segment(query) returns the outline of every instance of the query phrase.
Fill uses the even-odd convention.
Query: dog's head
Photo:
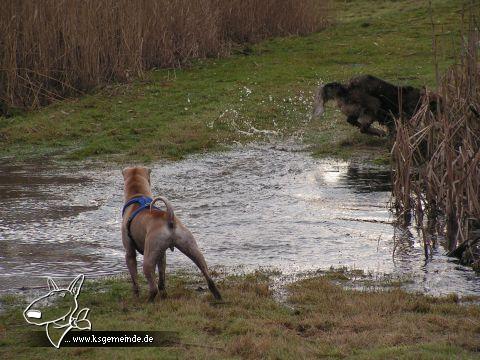
[[[150,188],[151,182],[150,177],[151,173],[151,169],[141,166],[137,166],[133,167],[127,167],[122,170],[122,174],[124,179],[125,189],[125,194],[127,198],[129,195],[138,194],[144,194],[146,195],[150,193]]]
[[[342,95],[345,91],[345,87],[341,84],[336,82],[331,82],[333,83],[328,83],[324,85],[319,86],[315,94],[314,101],[314,105],[312,113],[312,118],[318,117],[323,114],[324,110],[325,103],[338,97]]]
[[[146,179],[150,182],[151,169],[146,167],[140,166],[136,166],[132,167],[127,167],[122,170],[122,174],[124,178],[125,182],[129,178],[137,176],[138,177],[142,177]]]

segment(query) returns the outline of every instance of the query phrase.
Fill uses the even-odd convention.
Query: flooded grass
[[[313,152],[321,156],[334,155],[345,157],[372,149],[380,157],[384,156],[385,143],[360,133],[347,123],[339,112],[328,109],[325,118],[309,122],[312,94],[319,81],[341,81],[360,73],[370,73],[391,81],[415,85],[434,84],[434,67],[431,54],[431,30],[427,2],[361,0],[352,2],[334,1],[337,18],[336,25],[324,31],[304,37],[291,37],[271,40],[249,47],[248,55],[236,55],[226,59],[201,60],[184,70],[161,70],[148,73],[145,78],[125,85],[111,85],[79,99],[59,102],[37,112],[21,114],[0,120],[0,154],[21,157],[31,157],[56,154],[65,159],[82,159],[94,157],[115,161],[137,160],[148,161],[160,158],[179,159],[190,153],[219,149],[236,141],[247,141],[269,138],[273,133],[280,137],[295,134],[312,146]],[[434,0],[434,20],[442,27],[447,35],[458,31],[457,13],[461,8],[462,1]],[[453,50],[446,45],[439,57],[441,68],[453,61]]]
[[[152,304],[146,303],[146,285],[143,280],[140,300],[133,298],[128,280],[120,278],[86,282],[79,298],[81,305],[91,308],[89,316],[93,330],[168,330],[179,332],[179,342],[169,347],[157,348],[62,348],[58,350],[51,348],[33,348],[28,346],[30,326],[23,321],[21,304],[0,315],[0,356],[4,359],[34,358],[41,359],[64,358],[193,358],[203,359],[222,358],[244,358],[248,359],[269,358],[366,358],[370,359],[401,358],[429,359],[478,358],[480,329],[480,306],[469,304],[459,305],[458,297],[445,297],[435,298],[404,291],[394,284],[376,284],[383,289],[378,291],[352,290],[333,283],[332,278],[343,283],[352,278],[363,279],[361,272],[352,273],[341,269],[286,285],[288,307],[275,300],[272,289],[272,275],[261,271],[240,276],[230,275],[217,279],[224,297],[224,303],[215,303],[199,277],[186,274],[172,274],[167,276],[167,299],[158,299]]]

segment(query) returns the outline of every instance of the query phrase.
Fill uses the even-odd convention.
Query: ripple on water
[[[407,285],[410,289],[435,294],[454,292],[461,294],[480,294],[480,279],[469,269],[458,266],[445,256],[442,247],[436,249],[433,260],[425,264],[421,242],[412,229],[402,230],[394,228],[388,206],[390,198],[390,173],[384,168],[367,166],[361,163],[312,159],[308,153],[258,145],[239,146],[228,152],[193,156],[183,161],[152,166],[153,193],[166,195],[173,203],[177,214],[196,236],[210,266],[226,266],[232,269],[252,270],[260,267],[276,267],[287,275],[342,266],[400,276],[406,275],[414,281]],[[119,229],[120,213],[123,203],[123,179],[119,170],[107,167],[29,166],[0,164],[0,196],[8,201],[9,207],[0,207],[0,290],[6,291],[27,286],[43,285],[46,277],[69,278],[81,272],[92,278],[126,271]],[[168,268],[192,268],[191,262],[176,250],[168,255]]]

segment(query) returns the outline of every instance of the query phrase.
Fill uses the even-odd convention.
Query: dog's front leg
[[[132,283],[132,287],[134,295],[138,297],[139,296],[139,292],[137,268],[136,251],[132,243],[132,241],[128,236],[124,230],[122,230],[122,240],[126,253],[125,258],[128,269],[131,277]]]
[[[137,268],[137,267],[136,253],[134,249],[133,252],[127,252],[126,257],[126,262],[131,276],[132,282],[132,287],[134,295],[138,297],[139,296],[139,292]]]
[[[358,116],[356,115],[351,115],[347,117],[347,122],[352,125],[360,128],[361,126],[361,125],[358,121]]]
[[[358,120],[359,125],[360,123],[360,131],[363,133],[376,136],[382,137],[386,135],[387,134],[383,131],[372,126],[373,123],[375,118],[371,115],[364,113]]]

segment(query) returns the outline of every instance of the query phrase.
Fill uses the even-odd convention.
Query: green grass
[[[258,359],[263,358],[290,359],[308,358],[411,359],[449,359],[453,357],[463,359],[480,358],[480,305],[460,304],[456,296],[437,298],[404,292],[395,282],[377,282],[377,289],[370,284],[367,288],[371,291],[349,289],[341,286],[354,278],[361,281],[367,275],[342,270],[329,272],[322,276],[316,276],[287,285],[288,293],[284,304],[275,300],[271,285],[271,273],[257,272],[241,276],[230,275],[217,280],[224,297],[223,303],[215,302],[209,293],[196,291],[199,285],[205,288],[202,280],[189,274],[168,274],[167,299],[157,299],[152,305],[146,302],[146,283],[142,283],[143,292],[138,300],[131,295],[130,284],[125,278],[109,279],[98,281],[86,281],[79,299],[79,306],[91,308],[89,316],[93,330],[129,330],[146,331],[161,330],[178,332],[179,342],[167,347],[147,348],[41,348],[29,346],[29,331],[38,329],[26,323],[21,315],[24,305],[17,299],[16,305],[8,298],[8,310],[0,315],[0,358],[5,359],[51,359],[62,358],[103,359],[158,358],[162,359],[181,358],[215,359],[236,358]]]
[[[336,155],[345,157],[370,149],[383,153],[386,142],[362,134],[346,123],[342,115],[330,108],[323,119],[308,122],[312,93],[319,81],[345,80],[356,74],[370,73],[394,82],[433,86],[435,78],[432,51],[432,34],[427,1],[399,0],[358,0],[354,1],[336,0],[334,4],[336,21],[333,26],[322,32],[303,37],[293,37],[268,40],[252,47],[253,52],[250,56],[236,55],[222,59],[197,60],[190,68],[181,70],[159,70],[148,72],[143,79],[127,84],[111,85],[76,99],[59,102],[41,110],[0,119],[0,155],[21,158],[55,155],[61,158],[79,160],[92,157],[117,161],[137,160],[148,161],[158,158],[178,159],[190,153],[220,149],[234,141],[262,140],[264,135],[246,135],[240,131],[250,131],[252,126],[258,130],[277,130],[280,136],[298,135],[312,146],[312,151],[318,155]],[[439,37],[439,55],[441,70],[454,61],[452,43],[457,40],[460,18],[461,1],[433,0],[435,23],[443,35]]]

